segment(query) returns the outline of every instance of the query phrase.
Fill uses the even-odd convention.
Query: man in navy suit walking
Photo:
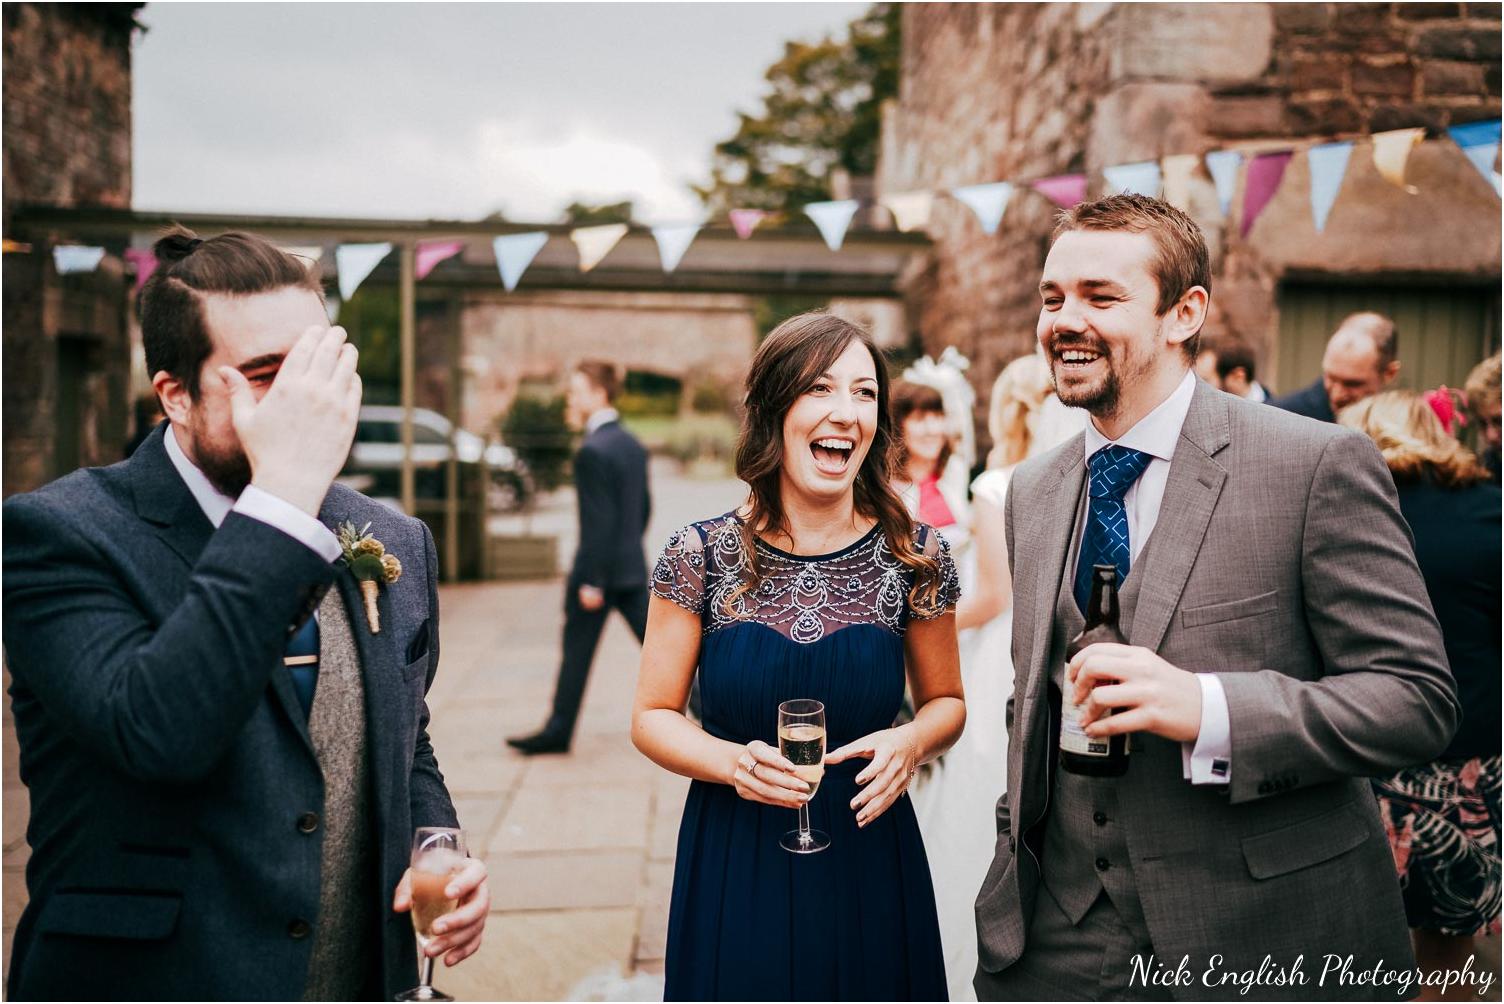
[[[623,615],[640,641],[645,634],[648,605],[647,575],[642,543],[651,508],[648,480],[648,455],[640,443],[621,424],[613,404],[621,385],[615,366],[601,361],[583,361],[571,373],[567,396],[569,420],[586,435],[574,462],[574,478],[578,497],[580,540],[566,588],[563,657],[550,718],[540,732],[506,741],[527,755],[565,752],[570,748],[591,664],[609,611],[614,608]]]
[[[425,526],[333,482],[349,451],[362,394],[355,347],[327,323],[318,276],[296,258],[251,234],[227,233],[203,241],[179,228],[156,243],[157,270],[142,291],[141,324],[147,367],[167,418],[124,463],[75,473],[4,504],[3,633],[23,778],[30,793],[28,903],[16,930],[6,989],[12,999],[390,1000],[417,982],[408,870],[414,826],[458,824],[427,733],[426,693],[435,675],[439,648],[435,548]],[[488,906],[485,866],[470,860],[451,880],[458,903],[426,950],[453,965],[478,948]],[[371,617],[334,530],[348,522],[368,530],[385,572]]]

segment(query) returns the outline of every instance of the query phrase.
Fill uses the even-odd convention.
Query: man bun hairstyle
[[[157,267],[142,289],[139,304],[143,344],[148,376],[164,371],[182,384],[195,402],[200,397],[200,369],[214,348],[204,321],[203,294],[250,295],[291,287],[307,289],[323,298],[322,281],[314,266],[255,235],[232,231],[203,240],[187,228],[175,224],[152,245]]]
[[[1211,292],[1211,274],[1209,254],[1202,230],[1186,213],[1164,201],[1137,194],[1119,194],[1080,204],[1059,214],[1051,239],[1052,243],[1067,231],[1117,231],[1148,234],[1158,249],[1149,269],[1160,291],[1154,314],[1162,316],[1176,305],[1188,290],[1198,285]],[[1182,349],[1191,361],[1199,353],[1200,333],[1182,342]]]

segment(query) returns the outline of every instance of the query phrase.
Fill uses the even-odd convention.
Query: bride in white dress
[[[988,457],[988,468],[974,480],[968,514],[969,545],[958,561],[963,577],[963,595],[956,614],[968,725],[956,744],[911,791],[932,874],[951,1000],[976,1000],[971,981],[978,961],[973,904],[993,855],[996,834],[995,805],[1006,785],[1006,704],[1015,684],[1011,655],[1012,594],[1004,532],[1004,508],[1009,477],[1022,460],[1053,447],[1084,428],[1085,412],[1062,405],[1052,392],[1046,362],[1037,354],[1015,360],[998,376],[991,393],[988,427],[994,446]]]

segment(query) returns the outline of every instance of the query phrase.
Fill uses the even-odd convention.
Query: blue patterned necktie
[[[289,637],[284,650],[284,663],[289,672],[296,695],[306,715],[310,713],[317,681],[320,639],[318,623],[315,616],[310,615],[298,629]]]
[[[1075,574],[1074,591],[1078,606],[1085,614],[1090,598],[1093,565],[1115,565],[1120,585],[1129,572],[1131,556],[1129,532],[1124,496],[1154,458],[1149,454],[1116,445],[1108,445],[1089,457],[1089,505]]]

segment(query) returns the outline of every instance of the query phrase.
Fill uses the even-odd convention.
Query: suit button
[[[1097,858],[1095,864],[1095,866],[1098,871],[1105,872],[1110,866],[1110,862],[1105,858]]]
[[[297,940],[305,938],[309,934],[311,929],[309,924],[305,921],[301,919],[295,919],[288,924],[288,934],[290,938]]]
[[[1094,813],[1093,818],[1094,823],[1099,826],[1107,824],[1108,818],[1105,813],[1099,811]]]
[[[299,832],[306,834],[312,834],[318,829],[319,823],[319,818],[317,814],[312,812],[306,812],[297,818],[296,825]]]

